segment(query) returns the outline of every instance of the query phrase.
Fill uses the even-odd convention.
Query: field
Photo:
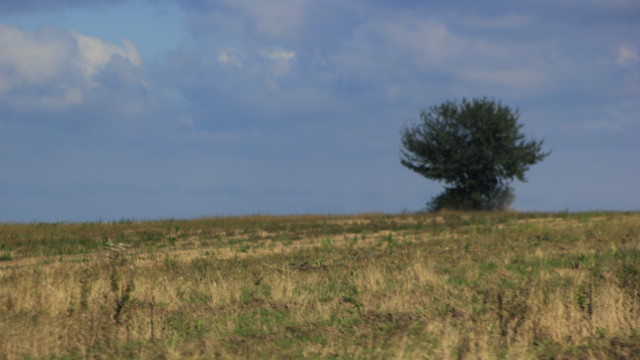
[[[67,224],[0,224],[0,359],[299,359],[640,359],[640,213],[444,213],[428,214],[329,216],[258,216],[159,221]]]

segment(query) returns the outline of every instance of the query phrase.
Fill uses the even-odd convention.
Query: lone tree
[[[428,210],[435,211],[443,209],[460,210],[502,210],[508,208],[514,199],[513,190],[508,184],[515,179],[526,182],[524,175],[530,166],[544,159],[550,152],[541,152],[543,141],[526,141],[524,135],[519,132],[523,125],[518,124],[519,112],[497,102],[485,98],[468,101],[463,98],[461,103],[448,101],[420,113],[420,122],[402,130],[401,164],[425,177],[446,183],[444,192],[434,197],[427,204]]]

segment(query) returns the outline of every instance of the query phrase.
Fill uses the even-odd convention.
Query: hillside
[[[255,358],[376,359],[635,359],[640,358],[640,213],[449,213],[430,214],[327,216],[258,216],[134,222],[63,224],[0,224],[0,359],[166,358],[171,359]]]

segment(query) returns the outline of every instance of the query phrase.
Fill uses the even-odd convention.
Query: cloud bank
[[[526,133],[545,140],[554,155],[527,174],[531,183],[519,185],[517,207],[536,210],[586,209],[615,204],[627,209],[640,201],[629,189],[638,175],[628,170],[638,151],[637,138],[640,134],[640,50],[638,16],[640,7],[624,0],[606,8],[601,1],[469,2],[457,7],[450,2],[306,0],[183,0],[177,3],[187,31],[183,41],[172,40],[172,50],[151,61],[139,55],[147,34],[154,33],[131,22],[121,31],[138,40],[106,41],[85,31],[48,24],[35,31],[0,24],[0,167],[0,192],[21,215],[10,215],[18,219],[41,214],[44,219],[57,219],[56,204],[63,200],[77,207],[66,212],[70,218],[188,216],[209,214],[385,211],[416,210],[440,190],[440,184],[430,183],[401,167],[398,160],[399,129],[417,118],[420,110],[448,99],[488,95],[520,109]],[[0,2],[0,13],[64,12],[70,8],[101,9],[110,5],[105,1],[27,1]],[[163,8],[164,0],[146,2],[150,14]],[[119,1],[122,13],[133,1]],[[617,176],[602,176],[598,168]],[[578,194],[590,190],[589,199]]]
[[[72,31],[46,26],[36,31],[26,31],[10,26],[0,24],[0,46],[3,50],[0,54],[0,104],[17,118],[46,120],[42,114],[48,114],[52,117],[83,109],[121,117],[129,117],[143,113],[152,105],[151,90],[144,74],[143,61],[134,44],[125,39],[121,45],[111,44],[98,39]],[[6,117],[2,121],[13,121]]]

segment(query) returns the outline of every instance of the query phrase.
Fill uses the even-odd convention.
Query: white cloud
[[[243,62],[242,57],[237,50],[233,49],[225,49],[227,50],[222,50],[218,52],[217,58],[216,58],[219,63],[223,65],[231,65],[239,68],[243,68]]]
[[[261,55],[272,62],[272,69],[273,73],[277,76],[282,76],[288,73],[291,66],[291,62],[295,59],[296,55],[295,51],[286,50],[282,49],[275,49],[267,51],[262,51]]]
[[[10,26],[0,24],[0,64],[2,85],[0,85],[0,91],[7,92],[13,85],[22,84],[33,84],[54,77],[61,67],[65,53],[71,50],[72,45],[67,37],[57,37],[51,33],[51,29],[44,29],[37,34],[30,34]]]
[[[288,61],[294,59],[296,55],[295,51],[289,51],[281,49],[277,49],[275,50],[268,51],[264,51],[263,50],[262,55],[267,58],[276,61]]]
[[[640,62],[640,55],[637,49],[631,45],[626,43],[619,46],[618,56],[617,63],[621,65],[629,65]]]
[[[404,98],[409,97],[417,90],[444,79],[456,80],[442,83],[438,90],[459,93],[460,89],[487,92],[507,93],[517,89],[519,94],[536,91],[549,84],[551,77],[552,61],[557,61],[557,54],[544,43],[533,44],[503,39],[499,40],[481,36],[477,34],[455,31],[447,24],[434,19],[405,14],[401,14],[378,21],[372,20],[360,26],[349,38],[341,53],[331,56],[334,66],[339,69],[337,78],[356,79],[367,83],[364,89],[371,89],[370,81],[376,81],[380,92],[386,93],[389,99],[397,99],[399,91],[393,85],[402,84]],[[505,17],[499,26],[518,26],[526,24],[528,18],[514,15]],[[419,98],[424,99],[424,89]]]
[[[217,0],[203,6],[202,17],[219,20],[200,23],[193,27],[201,31],[196,35],[199,45],[193,53],[194,58],[210,58],[217,66],[205,69],[215,81],[197,82],[202,88],[217,88],[223,98],[259,99],[266,99],[262,103],[272,104],[278,96],[288,105],[291,92],[304,90],[335,102],[353,103],[371,101],[377,106],[384,98],[394,106],[421,106],[431,98],[482,95],[521,99],[590,88],[594,82],[595,75],[608,76],[598,65],[598,58],[589,54],[587,42],[597,43],[599,38],[573,38],[573,32],[558,38],[547,19],[523,13],[497,12],[495,16],[481,16],[474,12],[432,13],[425,8],[407,11],[372,5],[350,8],[330,21],[330,30],[325,23],[299,20],[309,19],[327,7],[339,6],[332,0],[312,4],[304,0],[281,13],[267,9],[263,0]],[[621,50],[620,62],[636,61],[637,50],[628,47]],[[275,10],[291,4],[285,0],[272,0]],[[301,33],[306,36],[300,41],[289,33]],[[186,78],[192,68],[185,67]],[[278,24],[288,17],[290,22]],[[531,34],[522,38],[523,31]],[[257,94],[248,97],[247,91]],[[610,67],[610,60],[603,62]]]
[[[15,27],[0,24],[0,88],[1,101],[6,106],[22,110],[59,110],[68,108],[86,101],[89,92],[93,89],[102,87],[105,81],[110,81],[114,79],[99,76],[115,58],[124,59],[131,67],[142,68],[142,59],[134,44],[125,39],[122,46],[113,45],[96,38],[73,32],[51,27],[44,27],[35,32],[22,30]],[[143,87],[148,86],[143,79],[128,79]],[[110,71],[122,71],[123,66],[112,68]]]
[[[107,43],[99,39],[73,32],[72,31],[71,35],[75,38],[77,45],[76,63],[83,71],[86,78],[89,79],[95,75],[97,71],[109,62],[113,56],[118,55],[128,60],[134,65],[139,67],[142,66],[142,59],[135,45],[129,41],[125,39],[122,47]]]

